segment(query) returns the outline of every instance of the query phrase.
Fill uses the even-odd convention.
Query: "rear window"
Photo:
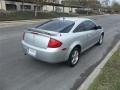
[[[73,21],[63,20],[51,20],[47,22],[40,25],[35,28],[38,28],[44,30],[53,31],[57,32],[61,32],[65,33],[70,31],[74,25],[74,22]]]

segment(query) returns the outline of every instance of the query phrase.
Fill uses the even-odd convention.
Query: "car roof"
[[[91,22],[91,19],[80,17],[59,17],[61,18],[57,18],[55,19],[63,20],[67,20],[76,22],[80,21],[78,22],[82,22],[86,20],[90,20]]]

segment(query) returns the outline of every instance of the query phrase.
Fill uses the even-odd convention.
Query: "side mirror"
[[[102,29],[102,27],[100,26],[96,26],[96,29]]]
[[[91,29],[94,30],[102,29],[102,27],[100,26],[96,26]]]

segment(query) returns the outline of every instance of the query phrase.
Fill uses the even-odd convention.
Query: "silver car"
[[[86,50],[96,44],[102,45],[104,34],[104,32],[101,26],[99,26],[92,20],[86,18],[68,17],[60,17],[62,18],[57,18],[53,19],[41,24],[34,28],[31,28],[25,31],[23,35],[23,38],[22,43],[25,53],[26,54],[31,56],[39,60],[51,63],[66,62],[67,62],[68,65],[72,67],[76,65],[78,62],[80,57],[80,53]]]

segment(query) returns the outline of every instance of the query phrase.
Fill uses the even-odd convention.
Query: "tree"
[[[120,4],[118,2],[114,1],[112,4],[112,11],[116,13],[120,13]]]
[[[65,0],[65,3],[63,4],[73,5],[82,6],[80,7],[86,8],[86,12],[88,10],[89,11],[91,9],[95,10],[99,10],[101,6],[101,5],[100,1],[96,0]],[[88,12],[87,13],[88,15]]]
[[[89,6],[89,8],[95,8],[102,5],[100,3],[98,0],[65,0],[64,4],[67,5],[65,4],[70,5],[78,5],[82,6],[86,8]]]
[[[35,9],[35,14],[33,15],[37,16],[38,12],[38,7],[42,5],[43,5],[44,2],[46,2],[46,0],[18,0],[22,2],[22,11],[24,11],[24,3],[27,2],[31,2],[36,4]]]
[[[36,17],[38,13],[38,7],[43,4],[44,0],[33,0],[36,5],[35,10],[35,15],[34,13],[35,17]]]
[[[110,3],[110,0],[103,0],[102,3],[104,6],[108,7]]]

